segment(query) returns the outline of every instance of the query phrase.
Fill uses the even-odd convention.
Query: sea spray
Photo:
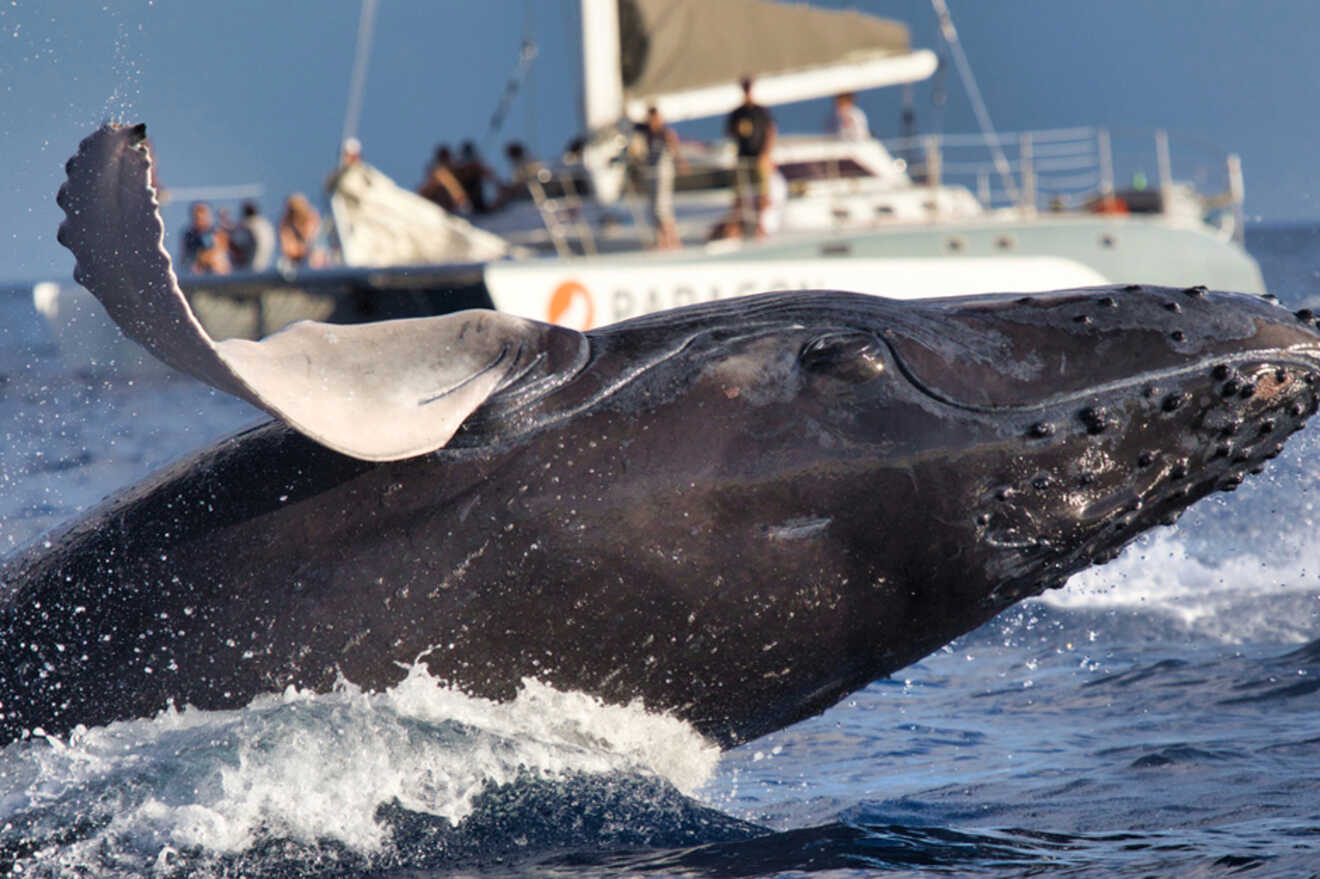
[[[390,844],[391,824],[381,820],[382,808],[429,815],[460,826],[484,793],[519,782],[602,776],[649,778],[687,793],[702,785],[714,770],[720,752],[679,719],[647,712],[641,705],[607,706],[583,694],[559,692],[534,680],[525,680],[517,698],[507,704],[472,698],[435,681],[418,663],[395,688],[372,694],[344,682],[325,695],[296,690],[261,697],[237,711],[168,710],[153,718],[78,730],[66,740],[37,734],[0,752],[0,779],[9,793],[0,800],[0,825],[7,825],[1,845],[11,848],[18,838],[36,843],[59,828],[81,827],[87,836],[75,845],[63,844],[58,856],[63,866],[85,863],[97,849],[170,859],[170,852],[241,853],[270,840],[286,840],[308,847],[330,842],[360,855],[376,855]]]

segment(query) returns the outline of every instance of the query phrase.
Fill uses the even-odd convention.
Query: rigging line
[[[362,4],[357,33],[354,60],[351,76],[343,129],[340,141],[341,145],[350,138],[356,137],[361,113],[365,88],[367,68],[371,47],[375,13],[378,0],[362,0]]]
[[[489,123],[483,139],[483,147],[488,146],[490,140],[500,129],[520,89],[522,82],[536,57],[539,50],[535,43],[525,35],[522,41],[517,61],[504,88],[503,92]]]
[[[1018,189],[1013,179],[1008,161],[998,141],[993,124],[957,35],[946,0],[931,0],[944,41],[951,51],[961,79],[970,99],[987,147],[990,151],[997,171],[1002,178],[1007,195],[1015,203],[1018,199]]]
[[[538,120],[538,105],[536,91],[536,77],[532,76],[526,81],[524,94],[526,98],[524,102],[524,137],[529,144],[534,146],[539,144]],[[524,40],[536,44],[537,36],[535,17],[535,0],[524,0]]]

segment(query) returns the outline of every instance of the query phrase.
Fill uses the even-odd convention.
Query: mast
[[[616,127],[623,114],[623,89],[620,58],[619,22],[617,0],[580,0],[583,95],[587,139],[582,154],[583,165],[590,175],[597,200],[610,204],[619,198],[624,184],[623,168],[612,161],[622,149],[622,140]]]
[[[372,36],[377,0],[362,0],[360,15],[356,38],[354,58],[351,74],[344,124],[341,136],[340,146],[349,139],[357,137],[366,81],[367,67],[372,44]]]
[[[620,45],[617,0],[580,0],[583,78],[585,120],[588,134],[593,135],[605,128],[614,126],[623,114],[623,88],[620,70]]]

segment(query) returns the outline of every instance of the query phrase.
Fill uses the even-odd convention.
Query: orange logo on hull
[[[585,287],[577,281],[571,280],[562,283],[555,289],[550,299],[547,311],[548,321],[573,329],[584,331],[590,329],[594,323],[594,304],[591,296]]]

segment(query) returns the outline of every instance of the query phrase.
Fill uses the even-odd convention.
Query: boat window
[[[778,165],[778,169],[787,181],[843,178],[874,177],[871,171],[849,157],[839,159],[792,162]]]
[[[732,169],[710,168],[694,168],[690,172],[677,175],[675,181],[675,191],[684,192],[713,189],[731,189],[734,184]]]

